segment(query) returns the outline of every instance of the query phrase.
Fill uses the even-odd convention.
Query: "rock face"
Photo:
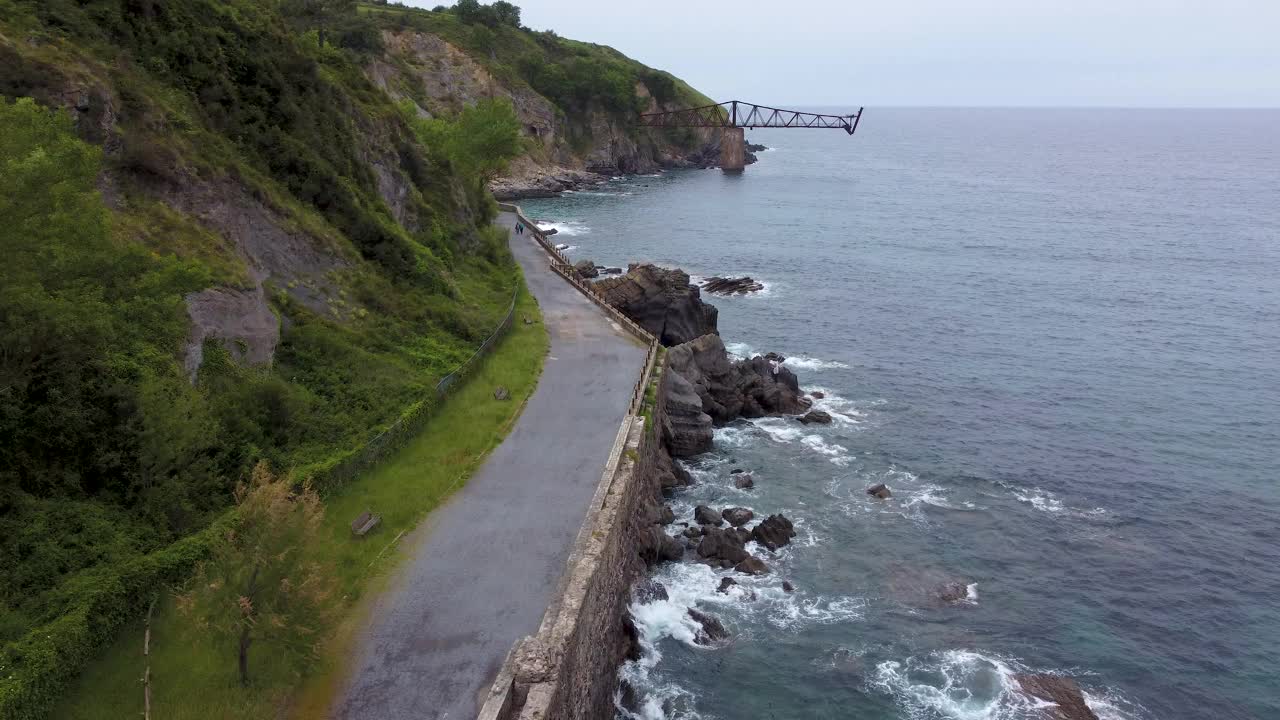
[[[765,285],[749,277],[737,278],[713,277],[704,280],[701,285],[702,289],[709,293],[721,295],[740,295],[763,290]]]
[[[754,513],[746,508],[737,507],[733,508],[727,508],[722,511],[721,515],[732,527],[740,527],[751,521],[754,517]]]
[[[1077,683],[1069,678],[1045,674],[1017,674],[1015,678],[1025,693],[1041,700],[1054,703],[1058,707],[1046,708],[1047,715],[1054,720],[1098,720],[1097,716],[1089,707]]]
[[[690,342],[673,347],[668,352],[668,368],[688,381],[700,398],[703,412],[708,413],[715,424],[723,424],[740,417],[753,418],[776,414],[798,414],[808,409],[807,400],[800,394],[797,376],[784,366],[762,356],[731,362],[719,335],[705,335]]]
[[[600,281],[596,287],[605,301],[614,306],[658,338],[663,345],[670,347],[704,335],[717,333],[718,312],[715,307],[703,302],[698,288],[690,283],[688,274],[678,269],[667,269],[648,264],[633,266],[625,275]]]
[[[752,529],[752,539],[771,550],[787,545],[796,534],[792,523],[780,513],[768,517]]]
[[[671,455],[678,457],[687,457],[709,451],[713,444],[713,420],[703,409],[702,401],[693,385],[681,375],[673,372],[665,380],[663,386],[665,393],[666,418],[663,428],[664,439]]]

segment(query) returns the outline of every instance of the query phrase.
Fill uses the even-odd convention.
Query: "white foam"
[[[1063,513],[1079,517],[1099,516],[1108,513],[1105,508],[1100,507],[1084,510],[1068,507],[1052,493],[1037,487],[1029,489],[1017,487],[1009,487],[1017,500],[1030,504],[1035,510],[1055,515]]]
[[[824,387],[810,387],[805,389],[809,394],[815,391],[823,393],[824,398],[812,398],[812,409],[828,412],[836,423],[844,425],[856,425],[861,423],[866,416],[851,400],[847,399]]]
[[[562,220],[560,221],[545,221],[537,223],[538,228],[544,231],[554,229],[558,232],[551,237],[585,235],[590,233],[590,228],[580,221],[574,220]]]
[[[737,359],[748,359],[758,354],[753,348],[745,343],[739,342],[734,342],[725,344],[727,352]]]
[[[783,364],[794,369],[809,370],[848,369],[850,366],[843,362],[818,359],[805,355],[794,357],[788,356]]]
[[[950,650],[919,657],[910,657],[903,661],[887,661],[877,664],[873,685],[890,694],[910,717],[939,717],[960,720],[1010,720],[1027,717],[1042,704],[1020,691],[1013,676],[1022,668],[1010,661],[1000,657],[967,650]]]

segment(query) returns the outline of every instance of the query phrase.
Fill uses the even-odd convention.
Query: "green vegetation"
[[[477,178],[482,186],[506,168],[510,159],[520,154],[523,148],[519,135],[520,125],[510,101],[485,99],[465,108],[454,120],[418,117],[410,100],[402,103],[401,109],[423,146],[431,149],[465,175]]]
[[[180,582],[208,552],[236,486],[260,461],[300,478],[334,469],[434,391],[436,381],[470,356],[504,316],[519,277],[502,235],[488,227],[496,208],[479,178],[519,141],[507,125],[487,134],[488,163],[456,161],[424,147],[394,103],[366,79],[360,65],[381,39],[371,21],[344,2],[294,2],[316,12],[283,15],[291,3],[250,0],[47,0],[0,0],[0,247],[5,253],[0,298],[0,530],[0,717],[41,717],[69,679],[144,608],[154,589]],[[186,363],[191,326],[186,297],[209,288],[241,293],[260,289],[282,330],[269,366],[244,363],[246,340],[232,335],[206,338],[195,382]],[[279,250],[252,246],[254,237],[289,239]],[[290,271],[299,254],[321,260]]]
[[[506,85],[527,85],[557,105],[571,122],[588,109],[599,108],[622,119],[647,108],[648,100],[636,93],[636,83],[642,83],[659,104],[704,105],[712,102],[669,73],[649,68],[609,47],[562,38],[553,31],[535,32],[519,26],[519,8],[507,9],[505,1],[483,6],[474,0],[463,0],[450,8],[439,6],[432,12],[396,5],[381,4],[363,6],[364,11],[382,27],[397,30],[413,29],[441,36],[464,50]]]
[[[403,534],[465,482],[492,448],[506,435],[524,403],[533,392],[549,340],[534,300],[522,291],[515,317],[534,319],[534,324],[517,323],[463,388],[445,404],[424,431],[391,458],[326,497],[324,522],[313,553],[333,563],[344,613],[342,624],[323,633],[333,638],[299,692],[293,692],[299,679],[277,646],[255,647],[254,671],[249,688],[241,689],[237,673],[235,642],[218,641],[192,627],[164,596],[153,620],[152,643],[153,712],[155,716],[181,720],[272,717],[283,713],[296,718],[323,717],[340,682],[340,663],[350,637],[367,609],[363,604],[402,559],[398,551]],[[51,715],[65,720],[90,720],[138,716],[142,706],[142,691],[137,681],[145,667],[141,653],[142,626],[140,615],[69,689]],[[352,542],[349,521],[368,508],[383,515],[382,525],[367,538]],[[511,401],[494,401],[491,388],[500,385],[510,389]],[[434,427],[448,428],[450,432],[432,432]]]
[[[255,645],[270,644],[291,670],[300,671],[319,655],[322,639],[320,634],[333,616],[336,584],[330,562],[314,554],[325,514],[319,496],[306,481],[298,490],[285,478],[274,476],[262,462],[253,471],[251,479],[236,486],[236,525],[213,537],[208,559],[202,562],[176,601],[182,616],[214,643],[235,646],[240,685],[247,687],[250,682],[250,649]]]

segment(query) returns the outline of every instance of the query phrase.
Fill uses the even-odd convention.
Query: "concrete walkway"
[[[567,557],[603,471],[644,361],[646,348],[549,268],[546,253],[528,236],[511,234],[511,248],[542,311],[551,339],[550,352],[537,387],[511,433],[451,501],[434,511],[402,546],[410,556],[392,587],[375,602],[371,621],[355,655],[347,687],[331,714],[345,720],[471,720],[510,648],[521,637],[534,633],[561,577]],[[516,218],[504,212],[498,222],[511,229]],[[428,432],[448,432],[448,428],[429,426]]]

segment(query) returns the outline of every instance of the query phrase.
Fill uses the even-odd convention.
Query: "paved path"
[[[510,434],[458,494],[428,517],[403,546],[410,556],[393,586],[376,601],[370,625],[356,653],[349,682],[332,715],[343,720],[472,720],[509,649],[519,638],[534,633],[559,581],[569,552],[606,463],[644,361],[645,348],[548,267],[547,255],[528,237],[511,234],[511,247],[541,308],[551,339],[550,353],[535,392]],[[504,212],[498,222],[511,229],[515,217]]]

